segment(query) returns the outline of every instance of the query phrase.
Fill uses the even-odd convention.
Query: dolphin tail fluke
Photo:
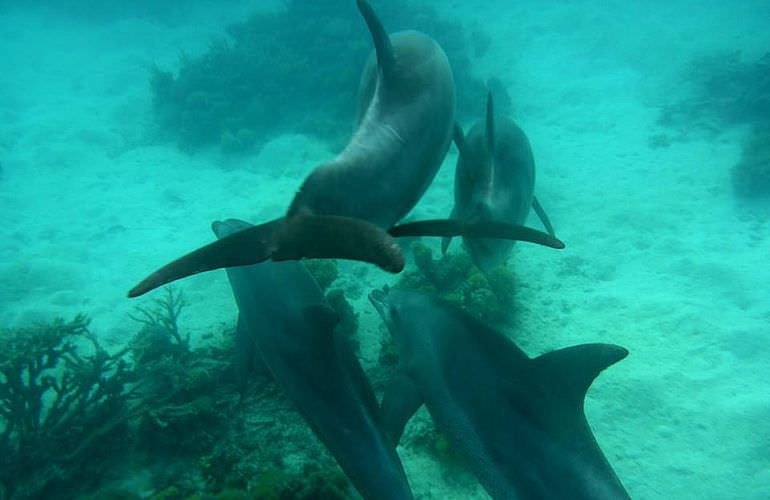
[[[357,0],[357,6],[366,23],[372,37],[379,67],[383,74],[386,80],[394,73],[396,65],[396,60],[390,39],[378,17],[369,3],[365,0]]]
[[[568,404],[579,407],[582,411],[584,398],[590,386],[601,371],[623,359],[628,355],[628,349],[612,344],[583,344],[546,353],[534,359],[535,367],[542,375],[539,379],[546,380],[551,380],[558,389],[562,401]]]
[[[557,238],[538,230],[522,226],[493,221],[471,222],[449,219],[434,219],[430,220],[419,221],[396,225],[387,231],[392,237],[436,236],[441,237],[454,237],[503,239],[525,241],[557,249],[565,249],[565,244]]]
[[[555,238],[555,232],[551,222],[548,216],[540,203],[537,198],[533,196],[532,206],[542,223],[549,235]]]
[[[400,249],[391,236],[377,226],[362,220],[347,217],[312,215],[297,215],[282,218],[235,232],[196,250],[158,269],[129,291],[128,297],[136,297],[168,283],[195,274],[221,268],[254,264],[268,260],[280,261],[307,258],[336,258],[374,263],[386,271],[397,273],[403,269],[404,259]],[[214,231],[218,230],[215,222]]]

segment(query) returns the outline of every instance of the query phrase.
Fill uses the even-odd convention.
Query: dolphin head
[[[397,306],[391,302],[392,295],[390,288],[386,285],[381,289],[376,289],[370,292],[368,298],[383,320],[389,328],[395,323],[398,317]]]
[[[428,338],[432,332],[425,324],[425,314],[429,309],[428,299],[422,294],[405,290],[391,289],[386,286],[381,290],[374,290],[369,295],[369,299],[387,326],[396,344],[401,355],[407,355],[418,342],[429,342]]]

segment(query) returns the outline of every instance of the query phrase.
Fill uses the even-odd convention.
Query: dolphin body
[[[353,484],[365,499],[382,500],[405,500],[413,497],[395,447],[383,429],[375,396],[363,371],[347,339],[334,331],[338,320],[336,313],[329,307],[319,286],[300,261],[267,262],[249,266],[228,268],[227,273],[239,311],[238,334],[240,339],[251,338],[257,353],[279,385],[319,438],[330,451]],[[249,227],[248,223],[233,219],[211,225],[215,233],[220,238]]]
[[[455,108],[453,76],[445,53],[433,39],[417,31],[402,31],[389,37],[367,0],[357,0],[357,5],[370,31],[375,50],[364,68],[359,89],[359,107],[357,128],[344,150],[334,159],[315,168],[304,181],[283,217],[241,231],[197,249],[156,270],[129,291],[129,297],[135,297],[177,279],[218,268],[245,265],[270,260],[278,261],[305,258],[341,258],[373,263],[390,272],[400,272],[404,266],[403,254],[393,238],[399,236],[395,224],[413,208],[434,178],[444,158],[451,139]],[[476,227],[423,220],[419,226],[407,225],[406,232],[424,231],[441,236],[454,236],[480,232],[491,237],[514,238],[562,249],[564,244],[548,235],[523,227]]]
[[[459,152],[455,173],[454,196],[456,202],[449,218],[467,221],[495,221],[518,225],[524,224],[532,206],[549,234],[555,237],[553,228],[547,215],[534,195],[535,177],[535,164],[530,144],[525,134],[515,122],[507,118],[495,119],[492,96],[490,92],[487,99],[486,120],[475,123],[466,137],[459,126],[455,126],[454,140]],[[473,261],[480,269],[487,271],[504,263],[514,243],[510,240],[463,237],[463,242]],[[449,248],[450,238],[444,238],[441,249],[445,252]]]
[[[584,344],[547,353],[532,359],[502,334],[454,307],[416,292],[391,290],[371,292],[370,299],[390,330],[399,352],[399,370],[384,394],[382,407],[386,427],[397,443],[409,418],[424,402],[438,428],[465,458],[468,464],[488,493],[495,499],[601,500],[630,498],[596,442],[584,415],[584,397],[594,378],[605,368],[626,357],[627,350],[619,346],[604,344]]]

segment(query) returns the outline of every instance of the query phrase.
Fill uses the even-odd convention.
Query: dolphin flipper
[[[452,236],[443,236],[441,243],[441,249],[442,255],[445,255],[450,245],[452,240]],[[450,219],[456,219],[457,215],[457,209],[455,206],[450,214]]]
[[[253,226],[220,239],[191,252],[160,268],[143,280],[128,292],[128,297],[137,297],[167,283],[195,274],[216,269],[254,264],[268,260],[280,261],[307,258],[339,258],[373,263],[388,271],[396,273],[403,269],[404,259],[400,249],[391,236],[373,224],[356,218],[322,215],[296,215],[289,217],[284,217],[259,225]]]
[[[533,195],[532,206],[542,223],[549,235],[555,238],[555,232],[551,222],[548,216],[539,202],[537,198]]]
[[[389,382],[384,394],[381,406],[383,428],[397,446],[407,423],[423,403],[423,398],[416,385],[403,370],[399,368]]]
[[[468,222],[449,219],[432,219],[421,221],[411,222],[397,225],[389,229],[388,233],[395,238],[401,237],[430,236],[450,237],[461,236],[468,238],[492,238],[525,241],[557,249],[565,249],[565,244],[557,238],[537,230],[523,226],[515,225],[494,221]]]
[[[468,151],[468,145],[467,147],[465,136],[463,131],[459,124],[454,123],[453,130],[453,140],[458,150],[458,155],[462,158],[470,158]]]

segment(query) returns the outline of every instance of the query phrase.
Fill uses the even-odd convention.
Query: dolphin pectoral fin
[[[627,349],[613,344],[601,344],[595,343],[578,345],[546,353],[532,360],[536,369],[540,373],[539,380],[548,380],[561,397],[557,399],[572,406],[572,409],[578,408],[582,411],[585,396],[591,384],[601,371],[625,358],[629,353]]]
[[[456,237],[502,239],[525,241],[557,249],[565,248],[564,243],[558,239],[543,232],[523,226],[491,221],[467,222],[449,219],[431,219],[433,220],[418,221],[397,225],[389,229],[388,233],[395,238],[402,237],[425,236]]]
[[[460,158],[465,159],[467,162],[471,157],[468,152],[468,148],[463,130],[459,124],[455,122],[453,128],[453,140],[458,150],[458,154]]]
[[[366,0],[357,0],[357,6],[366,23],[372,38],[379,67],[386,82],[396,70],[396,58],[388,35],[373,9]]]
[[[249,378],[253,369],[257,362],[258,355],[254,339],[240,314],[239,313],[235,333],[235,350],[233,362],[233,368],[236,384],[241,395],[245,393]]]
[[[452,236],[443,236],[441,243],[441,249],[442,255],[445,255],[450,245],[452,240]],[[450,219],[456,219],[457,207],[455,206],[450,214]]]
[[[533,196],[532,206],[542,223],[549,235],[555,238],[555,232],[551,222],[548,216],[539,202],[537,198]]]
[[[270,259],[277,261],[307,258],[335,258],[361,261],[375,264],[388,272],[399,273],[404,267],[404,256],[393,238],[377,226],[363,220],[347,217],[312,215],[296,215],[278,219],[229,234],[162,267],[150,275],[129,291],[128,297],[137,297],[167,283],[195,274],[221,268],[255,264]],[[219,226],[214,224],[215,233]]]
[[[452,240],[452,237],[444,236],[446,237],[442,237],[441,245],[441,249],[442,255],[445,255],[447,252]]]
[[[381,406],[382,424],[387,435],[393,440],[393,444],[397,446],[408,421],[423,403],[423,398],[417,387],[404,371],[399,369],[389,382],[384,394]]]

